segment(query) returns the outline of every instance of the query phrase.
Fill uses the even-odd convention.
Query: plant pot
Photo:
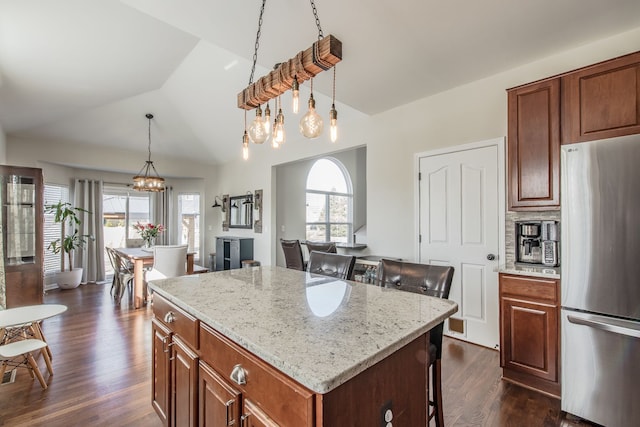
[[[61,289],[73,289],[78,287],[81,282],[83,269],[81,268],[76,268],[72,271],[56,272],[56,281],[58,285]]]

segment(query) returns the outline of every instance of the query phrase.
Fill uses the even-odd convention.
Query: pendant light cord
[[[146,116],[148,120],[148,162],[151,162],[151,120],[153,117],[153,115],[151,114],[147,114]]]

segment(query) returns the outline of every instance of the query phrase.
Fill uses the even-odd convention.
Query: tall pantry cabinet
[[[0,194],[2,222],[2,255],[5,277],[4,288],[0,290],[0,300],[6,308],[37,304],[41,304],[43,300],[43,259],[44,255],[43,244],[43,178],[42,169],[10,166],[0,166]]]

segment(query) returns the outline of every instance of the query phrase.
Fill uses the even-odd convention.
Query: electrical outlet
[[[392,400],[388,400],[380,409],[380,427],[387,427],[392,426],[393,415],[392,406]]]

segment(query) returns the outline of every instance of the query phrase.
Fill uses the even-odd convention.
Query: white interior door
[[[496,269],[500,252],[500,231],[503,227],[504,197],[504,169],[504,140],[499,139],[457,147],[452,147],[450,151],[419,155],[420,182],[419,187],[419,225],[420,231],[419,262],[453,266],[455,270],[449,298],[459,304],[459,310],[445,325],[445,334],[491,348],[498,348],[499,340],[498,317],[498,274]]]

